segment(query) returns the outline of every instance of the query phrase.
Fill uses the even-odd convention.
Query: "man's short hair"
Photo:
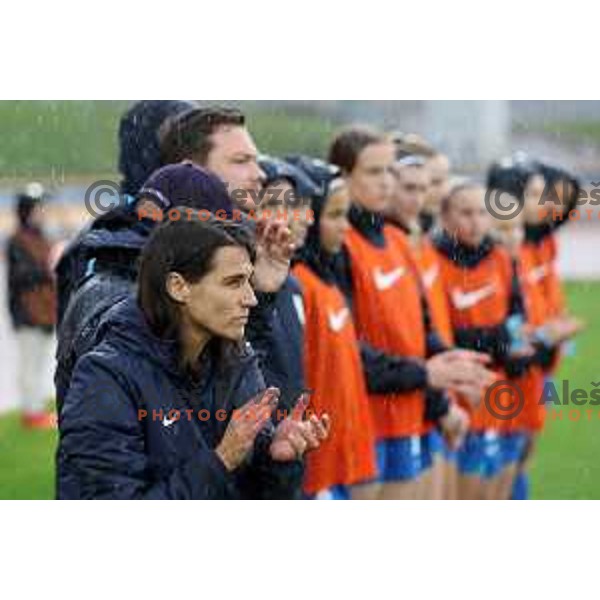
[[[236,108],[216,107],[203,107],[192,109],[167,120],[161,128],[160,135],[160,142],[161,160],[164,165],[178,163],[188,158],[201,165],[205,165],[213,146],[211,136],[220,128],[226,126],[241,127],[245,126],[245,115]]]

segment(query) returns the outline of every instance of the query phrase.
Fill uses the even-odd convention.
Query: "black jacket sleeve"
[[[446,346],[437,332],[433,330],[429,330],[427,334],[426,339],[427,356],[430,357],[443,352],[451,349]]]
[[[537,364],[547,368],[552,362],[555,352],[555,348],[547,348],[540,345],[534,346],[535,352],[532,356],[514,357],[509,354],[511,340],[505,325],[487,328],[462,328],[455,331],[456,342],[459,347],[476,350],[490,354],[494,363],[503,367],[509,377],[518,377],[524,374],[532,365]]]
[[[261,363],[261,370],[264,372],[265,363],[270,352],[272,344],[273,326],[273,317],[276,304],[277,293],[256,292],[258,304],[251,309],[248,323],[246,329],[246,338],[249,340]]]
[[[503,363],[507,357],[510,345],[510,337],[505,325],[490,327],[481,327],[459,328],[455,329],[455,336],[456,346],[481,352],[490,354],[494,361],[498,363]]]
[[[448,396],[443,390],[435,390],[429,387],[426,392],[425,403],[425,421],[436,422],[448,414],[450,403]]]
[[[299,460],[284,462],[274,461],[270,455],[270,447],[272,440],[273,429],[266,429],[256,439],[252,460],[248,467],[244,468],[238,476],[239,481],[243,490],[243,499],[301,499],[304,468],[303,462]]]
[[[257,340],[261,340],[267,338],[270,330],[270,324],[275,305],[277,294],[275,293],[256,292],[257,301],[257,305],[250,310],[249,319],[246,330],[247,337],[250,337],[249,333],[252,333]]]
[[[360,342],[360,352],[367,383],[368,391],[373,394],[402,393],[425,388],[427,381],[427,374],[424,363],[414,359],[390,355],[371,346],[365,342]]]
[[[111,370],[91,353],[83,358],[77,365],[60,419],[60,438],[57,456],[57,498],[62,499],[214,499],[230,497],[230,475],[214,451],[206,445],[200,444],[175,466],[159,476],[150,478],[142,424],[138,418],[135,403]]]

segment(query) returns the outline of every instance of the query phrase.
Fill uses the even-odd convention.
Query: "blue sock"
[[[523,471],[519,471],[513,483],[513,486],[511,500],[529,500],[529,475]]]

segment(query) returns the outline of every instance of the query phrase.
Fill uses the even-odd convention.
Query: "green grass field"
[[[538,499],[600,499],[600,419],[600,407],[595,407],[593,420],[582,419],[578,422],[569,421],[566,409],[562,420],[549,421],[540,441],[538,453],[534,463],[532,478],[533,496]],[[56,438],[55,433],[22,431],[17,416],[13,413],[0,418],[0,499],[33,499],[54,497],[54,471],[53,467]],[[600,380],[600,373],[597,363],[597,345],[600,340],[600,314],[597,309],[597,303],[600,296],[600,282],[590,283],[567,283],[568,299],[572,312],[585,319],[589,328],[578,338],[576,355],[565,359],[557,379],[569,379],[571,389],[579,387],[590,391],[590,382]]]
[[[532,474],[532,484],[535,499],[600,499],[600,413],[600,407],[580,407],[582,417],[577,423],[568,419],[568,407],[563,407],[563,420],[548,420],[546,428],[541,438]],[[597,359],[600,340],[600,314],[597,307],[600,294],[600,282],[590,283],[571,283],[567,285],[568,300],[571,311],[585,320],[588,326],[585,332],[577,338],[576,355],[565,358],[556,379],[568,380],[570,389],[580,388],[589,392],[592,388],[591,382],[600,380],[600,370]],[[588,421],[585,410],[591,410],[593,419]]]
[[[16,413],[12,413],[0,418],[0,499],[46,499],[54,497],[54,455],[56,443],[56,436],[55,432],[35,431],[25,431],[21,428],[19,419]]]
[[[0,178],[8,181],[38,178],[44,181],[60,182],[82,176],[99,175],[115,177],[117,168],[117,136],[119,119],[131,103],[127,101],[0,101],[0,129],[2,136],[0,147]],[[322,157],[335,126],[333,122],[318,115],[299,111],[293,108],[288,110],[263,108],[255,104],[241,103],[258,146],[262,152],[280,155],[293,152],[303,152]]]
[[[538,124],[529,124],[518,123],[514,125],[513,130],[517,133],[522,133],[526,132],[531,133],[537,132],[551,134],[566,139],[564,140],[583,141],[596,144],[600,143],[600,121],[561,121],[557,122],[553,121],[548,121]]]

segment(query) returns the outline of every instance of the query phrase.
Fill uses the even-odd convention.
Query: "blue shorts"
[[[502,448],[501,437],[496,431],[490,430],[480,432],[472,432],[467,435],[463,444],[457,452],[457,464],[459,472],[464,475],[478,476],[484,479],[489,479],[498,475],[504,468],[504,458]]]
[[[432,464],[433,458],[436,454],[441,453],[445,461],[456,461],[456,450],[451,450],[439,429],[434,429],[422,438],[425,450],[426,458],[425,457],[426,468]],[[431,462],[427,465],[427,460],[429,457]]]
[[[422,461],[423,470],[425,470],[432,467],[436,456],[444,452],[445,444],[443,437],[437,429],[434,429],[421,437],[421,445],[423,458]]]
[[[501,437],[502,450],[504,465],[507,466],[521,460],[527,441],[527,435],[522,432],[505,433]]]
[[[381,440],[377,442],[376,447],[379,481],[385,483],[397,481],[408,481],[416,479],[427,467],[424,463],[423,448],[422,440],[421,436],[415,435],[416,436]]]
[[[457,450],[451,449],[443,439],[444,443],[444,450],[443,448],[444,459],[448,462],[454,462],[454,464],[457,460]]]

